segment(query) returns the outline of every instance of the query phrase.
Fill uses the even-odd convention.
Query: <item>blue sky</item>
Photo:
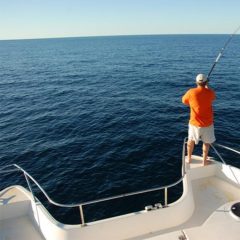
[[[159,34],[184,34],[207,33],[232,33],[240,24],[240,0],[138,0],[40,0],[0,0],[0,39],[44,38],[57,37],[85,36],[112,35]]]

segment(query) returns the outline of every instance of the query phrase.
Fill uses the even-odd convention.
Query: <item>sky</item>
[[[64,37],[93,36],[118,35],[166,34],[201,34],[205,33],[213,34],[232,33],[240,24],[240,0],[0,0],[0,39],[22,39]]]

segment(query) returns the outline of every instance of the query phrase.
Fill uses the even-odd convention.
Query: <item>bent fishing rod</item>
[[[210,76],[219,60],[222,56],[227,46],[230,42],[235,34],[239,31],[240,27],[240,25],[230,36],[219,53],[210,70],[207,76],[207,78],[208,82],[210,80]]]

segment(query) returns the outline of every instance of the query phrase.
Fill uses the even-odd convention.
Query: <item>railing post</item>
[[[186,148],[187,138],[184,139],[184,140],[182,152],[182,176],[185,175],[186,171],[185,166],[185,156]]]
[[[213,145],[214,144],[210,144],[210,145],[218,156],[222,162],[226,165],[226,163],[220,154]]]
[[[164,205],[167,206],[168,202],[168,188],[164,188]]]
[[[36,204],[35,196],[32,190],[30,183],[26,174],[25,175],[25,171],[24,174],[26,181],[28,185],[28,187],[30,191],[33,196],[34,201]]]
[[[79,205],[80,214],[81,222],[82,224],[80,225],[85,226],[86,224],[85,223],[83,210],[83,206],[81,205]]]
[[[37,218],[38,224],[40,224],[40,222],[37,206],[37,202],[33,191],[29,181],[28,178],[28,177],[24,171],[24,174],[26,181],[28,185],[28,187],[33,197],[34,205],[35,205]]]

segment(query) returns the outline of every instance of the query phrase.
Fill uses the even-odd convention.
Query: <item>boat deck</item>
[[[2,220],[0,222],[0,240],[44,240],[44,239],[37,229],[35,227],[33,224],[31,219],[26,215],[24,216],[20,216],[20,217]]]
[[[181,225],[176,227],[154,233],[136,238],[133,240],[174,240],[179,239],[180,236],[186,236],[188,240],[200,240],[204,239],[219,240],[224,239],[239,240],[240,232],[240,222],[235,220],[230,214],[230,208],[235,201],[228,201],[230,200],[234,200],[230,194],[229,196],[229,192],[221,193],[221,195],[217,188],[220,187],[228,188],[232,188],[231,185],[214,177],[206,178],[205,179],[195,180],[193,184],[194,197],[195,202],[197,206],[192,216],[188,221]],[[232,236],[229,236],[229,231],[225,231],[231,229],[233,234]],[[215,183],[219,181],[221,182],[217,187]],[[239,193],[239,188],[235,190]]]
[[[17,188],[14,187],[4,191],[0,194],[0,207],[1,205],[0,212],[0,240],[44,240],[44,239],[38,230],[34,225],[32,219],[28,215],[31,203],[29,199]]]
[[[193,214],[189,220],[182,225],[146,235],[130,239],[133,240],[178,240],[180,236],[184,237],[188,240],[201,240],[205,239],[218,240],[224,240],[228,239],[235,240],[239,240],[240,232],[240,222],[233,218],[230,214],[230,208],[235,201],[240,200],[240,189],[225,181],[215,176],[210,176],[212,177],[201,178],[192,181],[192,187],[195,205],[195,209]],[[208,169],[214,167],[214,161],[208,165],[203,167],[201,158],[195,157],[191,164],[187,164],[187,169],[200,170]],[[232,229],[232,237],[230,233],[226,229]]]

